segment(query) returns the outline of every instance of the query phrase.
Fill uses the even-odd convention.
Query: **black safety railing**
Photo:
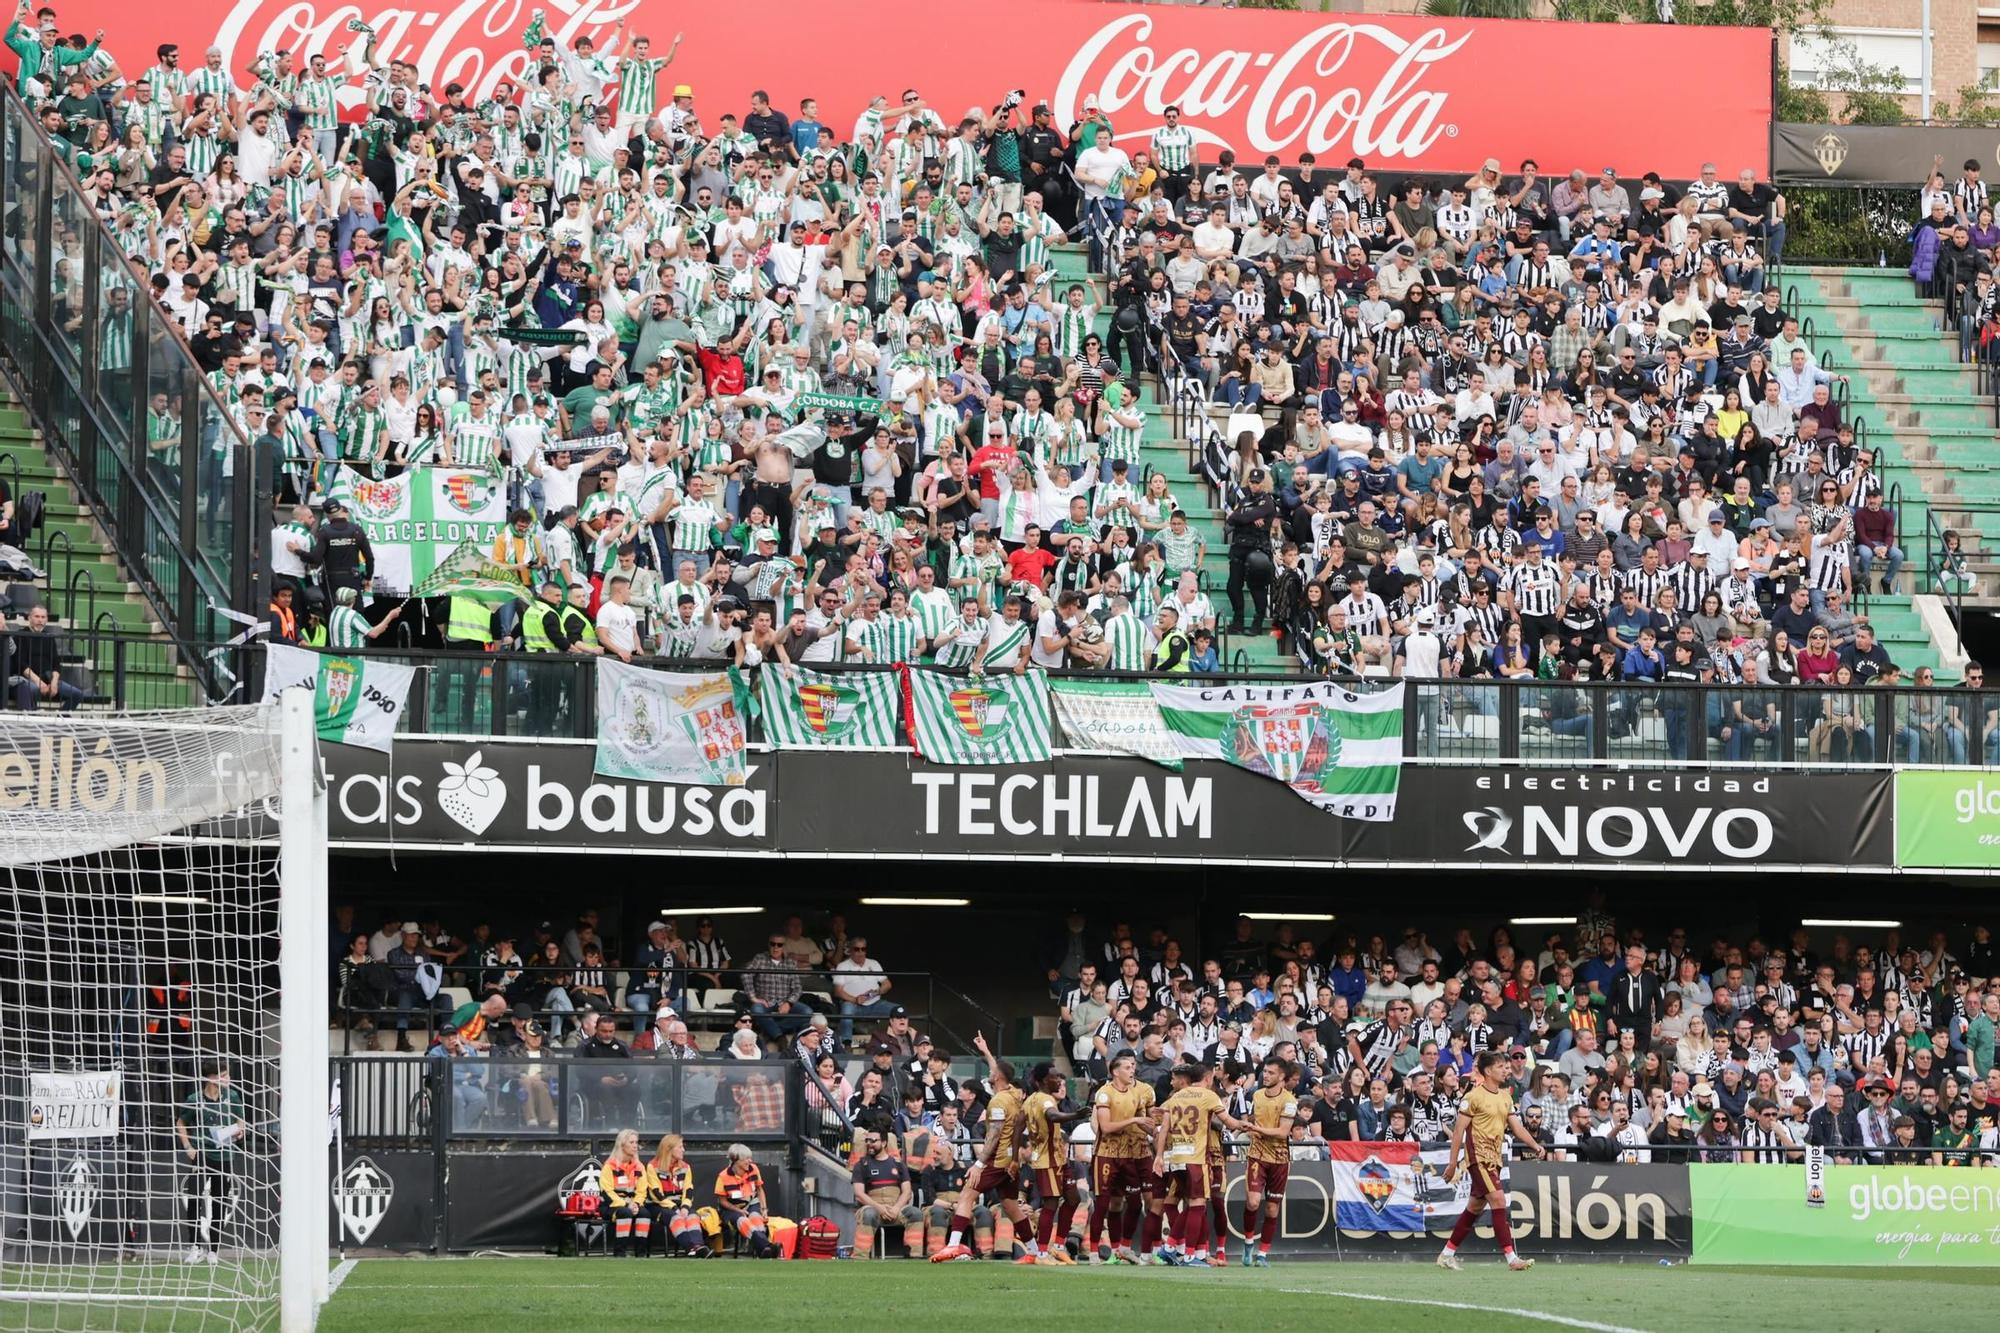
[[[364,1040],[370,1034],[384,1043],[404,1035],[414,1044],[427,1047],[457,1005],[495,994],[505,997],[512,1012],[527,1012],[546,1027],[552,1045],[573,1036],[586,1012],[609,1016],[623,1039],[640,1038],[664,1007],[694,1032],[721,1032],[748,1015],[761,1038],[774,1033],[788,1039],[821,1014],[836,1037],[870,1038],[898,1008],[918,1030],[937,1026],[942,1036],[961,1046],[960,1031],[997,1030],[998,1019],[926,972],[900,971],[838,973],[823,967],[792,971],[801,993],[787,1014],[756,1013],[744,979],[747,957],[713,973],[684,966],[664,973],[610,962],[585,967],[507,965],[443,969],[442,983],[429,995],[413,980],[406,984],[390,965],[355,970],[335,998],[338,1026]],[[866,985],[878,994],[866,1003],[842,994],[843,982],[858,996]]]
[[[198,368],[179,325],[153,301],[145,270],[128,260],[125,246],[106,225],[66,161],[51,146],[10,83],[0,90],[0,174],[6,181],[7,207],[0,219],[0,366],[100,530],[115,548],[121,568],[179,654],[180,664],[210,697],[221,697],[235,683],[227,655],[212,652],[239,628],[215,609],[253,605],[255,547],[268,525],[268,516],[252,513],[250,477],[249,444]],[[33,554],[48,572],[51,587],[71,589],[99,552],[49,525]],[[18,501],[22,484],[35,486],[16,459],[9,480]]]
[[[647,1141],[670,1132],[692,1139],[784,1143],[793,1154],[807,1125],[803,1064],[795,1059],[691,1060],[638,1051],[622,1058],[600,1059],[572,1049],[534,1051],[505,1040],[486,1051],[454,1054],[439,1046],[418,1059],[377,1053],[332,1056],[333,1076],[339,1086],[342,1139],[349,1150],[374,1146],[426,1146],[456,1139],[523,1141],[602,1138],[623,1128],[637,1129]]]
[[[1404,758],[1412,760],[1565,764],[1594,761],[1675,765],[1741,763],[1840,768],[1905,763],[1978,765],[1999,724],[1991,716],[2000,699],[1948,687],[1695,683],[1635,680],[1586,682],[1519,678],[1403,680]],[[583,740],[595,738],[594,659],[567,655],[441,652],[384,656],[423,667],[404,718],[404,731],[423,734]],[[1315,677],[1301,671],[1247,671],[1230,667],[1229,684],[1295,685],[1325,679],[1359,694],[1394,684],[1383,677]],[[1156,676],[1139,673],[1050,671],[1050,678],[1154,680],[1180,684],[1223,683],[1224,677]],[[639,664],[664,669],[720,669],[722,662],[655,659]],[[893,667],[816,664],[830,673],[893,671]],[[1913,716],[1922,722],[1914,739],[1909,734]],[[752,744],[764,738],[753,720]]]
[[[1788,204],[1784,259],[1788,265],[1809,264],[1877,265],[1902,268],[1910,264],[1910,227],[1919,214],[1918,191],[1912,187],[1822,185],[1787,182],[1779,184]]]
[[[102,611],[95,622],[65,620],[38,634],[25,628],[0,628],[0,674],[8,687],[0,705],[9,708],[101,707],[119,710],[161,710],[195,706],[202,701],[201,688],[180,659],[176,646],[171,642],[120,628]],[[54,687],[54,694],[45,694],[36,688],[36,680]]]

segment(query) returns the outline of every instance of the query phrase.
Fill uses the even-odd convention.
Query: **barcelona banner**
[[[395,478],[378,481],[359,469],[339,467],[328,487],[328,498],[343,501],[353,521],[367,533],[377,564],[372,571],[384,592],[407,593],[424,581],[462,542],[469,540],[488,550],[507,521],[506,486],[498,474],[481,470],[439,466],[411,468]]]

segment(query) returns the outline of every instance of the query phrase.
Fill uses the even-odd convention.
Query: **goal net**
[[[323,813],[315,788],[311,695],[299,690],[278,705],[152,714],[0,713],[0,1330],[309,1329],[327,1278],[326,932]]]

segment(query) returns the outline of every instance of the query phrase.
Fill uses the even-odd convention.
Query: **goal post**
[[[310,1331],[327,1293],[329,1253],[328,925],[325,820],[311,692],[291,690],[276,704],[148,714],[0,712],[0,1328]]]

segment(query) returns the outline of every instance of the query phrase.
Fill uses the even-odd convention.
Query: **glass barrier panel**
[[[58,353],[72,367],[81,366],[84,348],[83,325],[86,285],[90,280],[88,251],[84,240],[96,230],[96,218],[89,204],[65,175],[54,176],[51,225],[50,320]]]

